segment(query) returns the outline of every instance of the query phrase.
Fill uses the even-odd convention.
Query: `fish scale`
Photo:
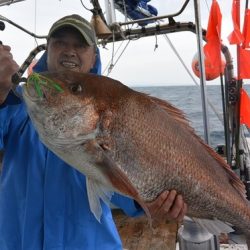
[[[161,190],[158,186],[157,181],[165,183],[164,176],[162,176],[162,172],[168,169],[161,166],[162,164],[161,159],[166,159],[165,161],[171,166],[171,160],[175,159],[175,165],[178,164],[178,158],[180,167],[185,167],[184,163],[184,159],[179,157],[175,151],[171,150],[171,143],[168,144],[164,143],[170,141],[168,137],[171,137],[172,131],[170,131],[170,136],[166,135],[166,134],[156,130],[150,134],[144,133],[137,134],[137,137],[133,136],[133,132],[139,130],[136,127],[136,123],[129,124],[126,119],[122,119],[124,116],[122,113],[120,116],[123,121],[119,122],[115,121],[116,129],[119,131],[114,134],[123,135],[120,130],[124,130],[125,127],[128,131],[122,138],[121,136],[114,141],[118,142],[123,141],[121,142],[127,141],[123,138],[131,138],[137,141],[138,146],[142,149],[138,153],[142,152],[142,155],[136,155],[132,147],[133,152],[129,153],[126,149],[126,155],[132,155],[132,161],[138,159],[137,165],[127,161],[122,164],[126,169],[131,168],[130,172],[133,177],[134,172],[143,170],[140,175],[142,179],[146,179],[144,185],[151,188],[154,192],[154,196],[148,197],[143,197],[147,200],[153,200],[161,192],[167,188],[161,185]],[[146,119],[145,124],[141,124],[142,120],[141,119],[140,129],[144,131],[151,131],[151,126],[155,127],[152,120],[150,125]],[[152,181],[148,183],[147,182],[148,177],[153,175],[155,176],[153,184],[157,185],[157,189],[149,185]],[[126,116],[131,118],[134,112],[132,108],[130,114],[126,108],[124,113],[128,114]],[[181,168],[175,168],[176,173],[177,177]],[[129,139],[128,145],[133,142]],[[124,149],[124,145],[121,145],[120,148]],[[162,169],[163,171],[157,171],[157,165],[159,170]],[[180,143],[177,139],[176,144],[177,145]],[[172,186],[172,183],[169,183],[169,186]],[[150,148],[146,147],[150,144]],[[157,155],[155,153],[158,148]],[[135,120],[133,118],[128,120]],[[119,152],[122,150],[116,150]],[[114,159],[119,161],[120,163],[119,159]],[[132,131],[131,134],[128,132]],[[119,145],[118,146],[115,148],[119,148]],[[138,166],[136,169],[135,165]],[[164,124],[162,120],[163,127]],[[166,177],[168,174],[166,172]],[[151,153],[154,152],[154,155]],[[155,174],[158,173],[158,176]],[[166,139],[163,137],[167,137]]]
[[[245,233],[248,245],[250,241],[250,210],[249,203],[244,197],[244,185],[226,163],[223,158],[218,155],[197,136],[189,125],[182,112],[167,102],[135,91],[110,78],[73,72],[42,73],[43,82],[48,78],[48,83],[40,86],[43,95],[34,96],[34,85],[30,79],[24,89],[24,99],[27,105],[29,114],[43,142],[56,154],[87,177],[87,187],[91,210],[99,221],[100,219],[100,199],[106,200],[110,191],[119,192],[135,199],[150,217],[147,207],[146,202],[153,200],[165,190],[175,189],[183,198],[188,205],[188,215],[212,233],[230,232],[227,222],[238,227]],[[50,83],[62,90],[55,94],[55,89],[47,87]],[[73,92],[72,86],[81,85],[80,92]],[[61,126],[57,124],[58,116],[63,124],[65,131],[60,131]],[[74,107],[81,107],[80,112],[71,112]],[[44,118],[50,116],[50,121]],[[33,92],[33,96],[28,95]],[[60,138],[56,137],[60,133]]]

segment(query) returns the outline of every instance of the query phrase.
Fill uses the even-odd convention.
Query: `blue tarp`
[[[158,12],[156,8],[149,4],[147,3],[151,1],[149,0],[114,0],[115,6],[116,10],[117,9],[125,15],[126,15],[133,20],[135,20],[149,17],[153,16],[157,16]],[[140,23],[141,26],[144,26],[153,21],[148,21]],[[125,7],[124,5],[125,2]],[[126,6],[126,10],[125,8]]]

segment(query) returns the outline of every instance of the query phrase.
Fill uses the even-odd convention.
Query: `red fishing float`
[[[208,58],[204,56],[205,72],[206,80],[208,81],[213,80],[220,76],[220,74],[223,74],[226,63],[226,62],[223,55],[221,55],[221,67],[215,67]],[[193,58],[192,63],[192,69],[194,73],[197,77],[200,77],[200,70],[198,58],[198,53],[196,53]]]

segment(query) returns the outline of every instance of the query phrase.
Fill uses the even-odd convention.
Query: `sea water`
[[[204,138],[204,128],[201,96],[201,92],[200,87],[187,85],[188,86],[160,86],[138,87],[132,88],[138,91],[143,92],[161,99],[166,100],[183,111],[186,117],[190,122],[190,124],[198,135]],[[207,99],[209,103],[213,106],[213,110],[209,104],[208,107],[208,122],[210,142],[212,147],[216,147],[218,145],[225,145],[223,119],[221,89],[220,85],[208,85],[206,89]],[[244,87],[250,94],[250,85],[245,85]],[[214,108],[216,112],[213,111]]]

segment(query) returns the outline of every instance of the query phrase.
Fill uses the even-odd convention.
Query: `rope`
[[[92,10],[88,8],[84,5],[82,0],[80,0],[81,3],[83,7],[87,10],[92,12]]]
[[[106,71],[113,60],[113,58],[111,58],[111,59],[108,63],[104,70],[103,70],[102,74],[105,74]],[[114,58],[118,52],[123,44],[124,42],[123,40],[122,42],[119,46],[114,55]]]
[[[115,40],[115,34],[113,29],[112,37],[113,36],[112,51],[111,60],[108,70],[108,72],[107,77],[109,75],[112,70],[114,66],[113,62],[114,58],[114,54]]]
[[[107,65],[112,65],[112,67],[109,66],[109,68],[108,72],[106,76],[110,76],[109,75],[114,67],[118,62],[121,57],[125,51],[130,42],[130,40],[128,40],[125,46],[120,54],[114,63],[110,64],[110,63]],[[119,46],[119,47],[114,55],[115,56],[118,51],[121,47],[123,43]],[[104,71],[105,72],[107,70],[108,66],[107,66]],[[112,61],[113,62],[114,57],[111,59]]]
[[[125,51],[130,42],[130,39],[125,46],[121,53],[115,62],[113,66],[114,67],[117,63]],[[110,72],[109,71],[109,73],[110,73]]]

